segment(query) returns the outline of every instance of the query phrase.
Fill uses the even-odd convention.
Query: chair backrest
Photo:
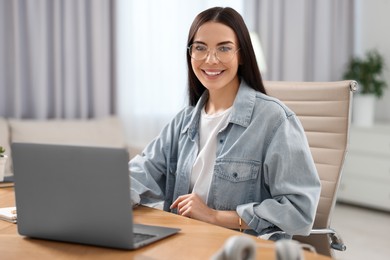
[[[342,169],[347,149],[351,109],[352,93],[356,89],[357,85],[355,81],[321,82],[289,82],[265,81],[264,83],[268,95],[276,97],[284,103],[296,113],[302,124],[307,137],[311,151],[322,185],[321,195],[317,211],[313,228],[329,228],[333,209],[336,201],[336,196],[341,176]],[[312,238],[309,237],[307,243],[312,244],[321,253],[320,247],[329,247],[329,238],[321,235],[316,235]]]

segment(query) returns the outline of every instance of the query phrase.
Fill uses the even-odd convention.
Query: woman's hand
[[[170,207],[170,209],[177,208],[178,214],[184,216],[195,219],[210,223],[215,223],[215,217],[216,211],[208,207],[196,193],[192,193],[190,194],[182,195],[177,198]]]
[[[197,194],[192,193],[180,196],[174,201],[170,207],[170,209],[177,208],[178,214],[184,216],[202,221],[213,224],[233,229],[245,229],[249,228],[245,222],[241,220],[236,211],[219,211],[208,207]]]

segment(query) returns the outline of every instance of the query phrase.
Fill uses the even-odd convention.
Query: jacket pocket
[[[225,210],[235,210],[238,205],[253,202],[254,199],[259,192],[255,189],[260,189],[260,180],[259,176],[261,167],[259,162],[242,160],[217,160],[214,170],[214,180],[210,192],[212,195],[212,203],[216,209]]]

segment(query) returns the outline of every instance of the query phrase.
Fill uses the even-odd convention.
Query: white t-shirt
[[[206,112],[204,107],[201,112],[199,133],[200,137],[199,152],[192,169],[190,190],[200,196],[206,204],[212,177],[216,158],[217,138],[218,133],[228,125],[231,108],[230,108],[220,113],[209,115]]]

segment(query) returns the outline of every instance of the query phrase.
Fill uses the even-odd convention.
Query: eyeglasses
[[[214,54],[215,56],[220,62],[225,63],[230,62],[233,58],[235,54],[239,51],[239,48],[235,50],[235,46],[231,44],[226,44],[228,45],[221,45],[214,49]],[[194,43],[188,47],[189,54],[193,59],[198,61],[205,60],[210,53],[212,49],[210,49],[204,44],[198,43]]]

